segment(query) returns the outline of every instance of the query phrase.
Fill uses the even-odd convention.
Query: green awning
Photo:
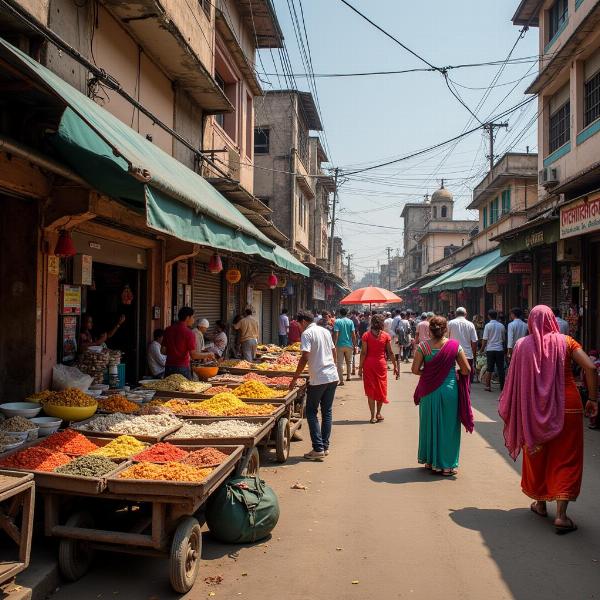
[[[503,239],[500,240],[500,249],[502,255],[509,255],[524,251],[530,250],[535,247],[556,243],[560,238],[559,218],[547,219],[541,220],[528,224],[515,234],[509,237],[509,232],[503,235]]]
[[[424,285],[420,287],[420,293],[428,293],[437,292],[447,288],[443,288],[443,283],[455,273],[460,270],[460,267],[454,267],[430,281]]]
[[[234,206],[202,177],[163,151],[33,59],[0,38],[0,56],[60,98],[66,105],[58,131],[50,140],[61,159],[92,186],[107,195],[127,202],[146,212],[146,219],[149,227],[187,241],[225,250],[260,256],[286,270],[309,277],[309,270],[286,250],[278,246],[262,233]]]
[[[463,288],[482,287],[485,285],[487,275],[496,268],[508,260],[510,256],[502,256],[499,247],[491,252],[476,257],[462,267],[456,270],[440,284],[435,286],[434,291],[458,290]]]

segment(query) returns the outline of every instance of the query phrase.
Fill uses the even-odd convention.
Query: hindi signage
[[[583,199],[568,205],[561,208],[560,213],[560,238],[563,239],[580,235],[594,231],[600,230],[600,195],[592,199]]]

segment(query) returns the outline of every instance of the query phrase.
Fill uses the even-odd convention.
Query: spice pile
[[[257,346],[257,350],[261,351],[265,351],[271,353],[280,353],[284,350],[279,346],[274,344],[262,344]]]
[[[275,363],[263,362],[254,366],[255,369],[263,371],[272,371],[291,372],[295,372],[297,364],[291,365],[279,364]]]
[[[222,393],[230,392],[231,390],[232,389],[227,386],[214,386],[207,390],[206,390],[205,394],[208,395],[213,396],[217,394]]]
[[[201,417],[204,416],[210,416],[210,414],[200,408],[201,402],[190,401],[183,399],[171,399],[163,404],[162,406],[173,413],[180,415],[197,416]]]
[[[126,469],[119,474],[119,478],[126,479],[133,479],[165,481],[200,482],[204,479],[212,472],[212,469],[201,469],[175,462],[160,464],[144,462],[133,465]]]
[[[281,376],[271,377],[257,373],[252,372],[244,375],[243,378],[244,381],[259,381],[267,385],[285,386],[286,388],[290,383],[293,377],[287,376]]]
[[[44,403],[48,397],[52,396],[55,393],[49,390],[45,390],[32,394],[25,399],[29,402]]]
[[[89,455],[80,457],[73,460],[67,464],[56,468],[54,472],[58,473],[86,477],[100,477],[114,470],[117,465],[107,458]]]
[[[214,448],[204,448],[190,453],[184,458],[180,462],[184,464],[199,468],[216,467],[228,459],[228,455]]]
[[[232,393],[221,393],[198,404],[198,409],[215,416],[239,416],[268,415],[272,413],[276,408],[273,404],[256,404],[256,405],[245,403]]]
[[[93,406],[97,404],[96,399],[88,395],[76,388],[68,388],[58,392],[53,392],[40,402],[43,404],[50,404],[54,406],[83,407]]]
[[[134,416],[120,413],[115,413],[110,415],[97,416],[90,421],[84,424],[76,426],[77,429],[93,432],[107,432],[133,435],[154,436],[159,435],[167,430],[178,428],[182,422],[173,415],[169,414]]]
[[[242,383],[245,379],[246,376],[230,374],[224,373],[226,374],[217,375],[213,377],[208,380],[211,384],[232,383]]]
[[[169,435],[167,439],[190,439],[223,438],[250,437],[262,427],[262,424],[251,423],[240,420],[224,420],[206,424],[197,424],[188,422],[184,422],[182,427],[174,433]]]
[[[254,367],[253,364],[245,360],[232,359],[230,360],[225,360],[220,363],[220,367],[238,368],[243,369],[249,369]]]
[[[281,392],[268,387],[264,383],[257,381],[246,381],[246,382],[234,389],[233,394],[239,397],[254,399],[270,399],[282,397]]]
[[[56,468],[66,464],[71,461],[70,457],[63,453],[49,450],[38,446],[33,446],[6,457],[0,461],[0,468],[30,470],[50,472]]]
[[[81,434],[71,429],[69,429],[55,433],[51,435],[38,445],[38,447],[57,452],[78,456],[87,454],[98,449],[98,446]]]
[[[38,426],[27,419],[23,417],[19,416],[13,416],[0,422],[0,429],[7,432],[23,432],[38,428]]]
[[[142,387],[159,391],[197,393],[201,393],[211,387],[211,384],[200,382],[194,382],[189,380],[181,374],[173,374],[162,380],[146,383],[142,383]]]
[[[296,342],[292,344],[285,347],[284,350],[288,352],[300,352],[301,350],[301,346],[300,342]]]
[[[162,442],[155,444],[132,457],[133,460],[143,462],[143,461],[157,463],[177,462],[187,457],[189,453],[188,452],[169,443]]]
[[[99,448],[91,453],[91,455],[115,459],[128,458],[144,450],[148,445],[128,435],[123,435],[114,439],[104,446]]]
[[[12,436],[8,433],[0,432],[0,452],[4,452],[10,446],[21,442],[22,440],[18,437]]]
[[[124,396],[116,394],[104,399],[100,399],[98,402],[99,410],[112,413],[117,412],[128,414],[130,414],[138,411],[140,407],[138,404],[129,400]]]

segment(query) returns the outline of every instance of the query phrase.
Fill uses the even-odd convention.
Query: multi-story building
[[[425,223],[428,219],[429,211],[428,196],[423,202],[407,203],[404,206],[400,216],[403,220],[403,260],[404,264],[402,285],[406,285],[420,277],[422,269],[422,248],[419,241],[423,235],[424,231]]]

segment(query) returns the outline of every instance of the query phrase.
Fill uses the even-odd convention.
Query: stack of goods
[[[99,410],[112,413],[118,412],[128,414],[134,413],[138,411],[140,407],[137,403],[130,401],[126,397],[119,394],[115,394],[105,399],[99,399],[98,404]]]
[[[197,424],[188,422],[184,422],[182,427],[174,433],[168,436],[168,439],[194,439],[217,438],[231,438],[252,437],[262,426],[261,424],[251,423],[240,420],[224,420],[206,424]]]
[[[187,465],[200,468],[215,467],[219,465],[228,459],[228,455],[214,448],[204,448],[190,453],[179,462]]]
[[[97,416],[88,422],[76,426],[77,429],[84,430],[89,432],[126,434],[134,436],[157,436],[169,430],[180,427],[181,421],[171,414],[147,415],[137,416],[127,415],[120,413],[115,413],[110,415]]]
[[[76,456],[81,456],[97,450],[98,446],[81,434],[75,431],[69,429],[52,434],[37,446],[55,452]]]
[[[187,465],[175,462],[169,462],[164,464],[160,464],[145,462],[134,464],[134,465],[126,469],[119,474],[119,478],[124,479],[131,479],[161,481],[188,482],[198,483],[205,479],[212,471],[212,469],[202,469]]]
[[[43,405],[48,404],[55,406],[80,407],[87,407],[97,405],[96,399],[76,388],[68,388],[58,392],[53,392],[45,397],[41,402]]]
[[[0,422],[0,430],[7,432],[24,432],[29,431],[33,429],[37,429],[39,427],[27,419],[23,417],[19,416],[14,416]]]
[[[105,349],[101,352],[95,352],[87,351],[81,354],[78,359],[76,365],[82,372],[92,377],[93,377],[93,384],[103,384],[105,372],[107,369],[111,356],[108,350]]]
[[[140,462],[165,463],[172,462],[176,462],[180,461],[188,456],[188,452],[169,443],[162,442],[153,445],[132,457],[133,460]]]
[[[107,458],[99,456],[94,456],[90,455],[80,457],[73,460],[67,464],[54,469],[56,473],[85,477],[97,478],[105,475],[112,471],[116,468],[116,464]]]
[[[220,367],[236,368],[243,369],[250,369],[254,367],[253,363],[251,363],[245,360],[232,359],[230,360],[225,360],[220,363]]]
[[[116,438],[105,445],[92,452],[91,455],[114,459],[121,459],[128,458],[142,451],[148,447],[148,445],[128,435],[123,435]]]
[[[217,394],[226,392],[230,392],[232,390],[227,386],[222,385],[224,386],[214,386],[209,389],[205,392],[206,395],[213,396]]]
[[[292,352],[300,352],[301,350],[301,346],[300,342],[296,342],[284,348],[285,351]]]
[[[271,399],[281,397],[281,392],[268,387],[264,383],[257,381],[247,381],[233,390],[234,395],[241,398],[258,399]]]
[[[72,458],[61,452],[54,451],[44,448],[33,446],[8,456],[0,461],[0,468],[50,472],[57,468],[70,462]]]
[[[216,384],[227,383],[242,383],[246,376],[230,374],[223,374],[212,377],[208,380],[212,385]]]
[[[155,381],[146,383],[142,383],[143,387],[159,391],[174,392],[201,393],[210,388],[212,384],[201,382],[194,382],[179,374],[173,374],[162,380]]]
[[[8,433],[0,432],[0,453],[4,452],[16,444],[20,443],[22,440],[18,437],[12,436]]]

